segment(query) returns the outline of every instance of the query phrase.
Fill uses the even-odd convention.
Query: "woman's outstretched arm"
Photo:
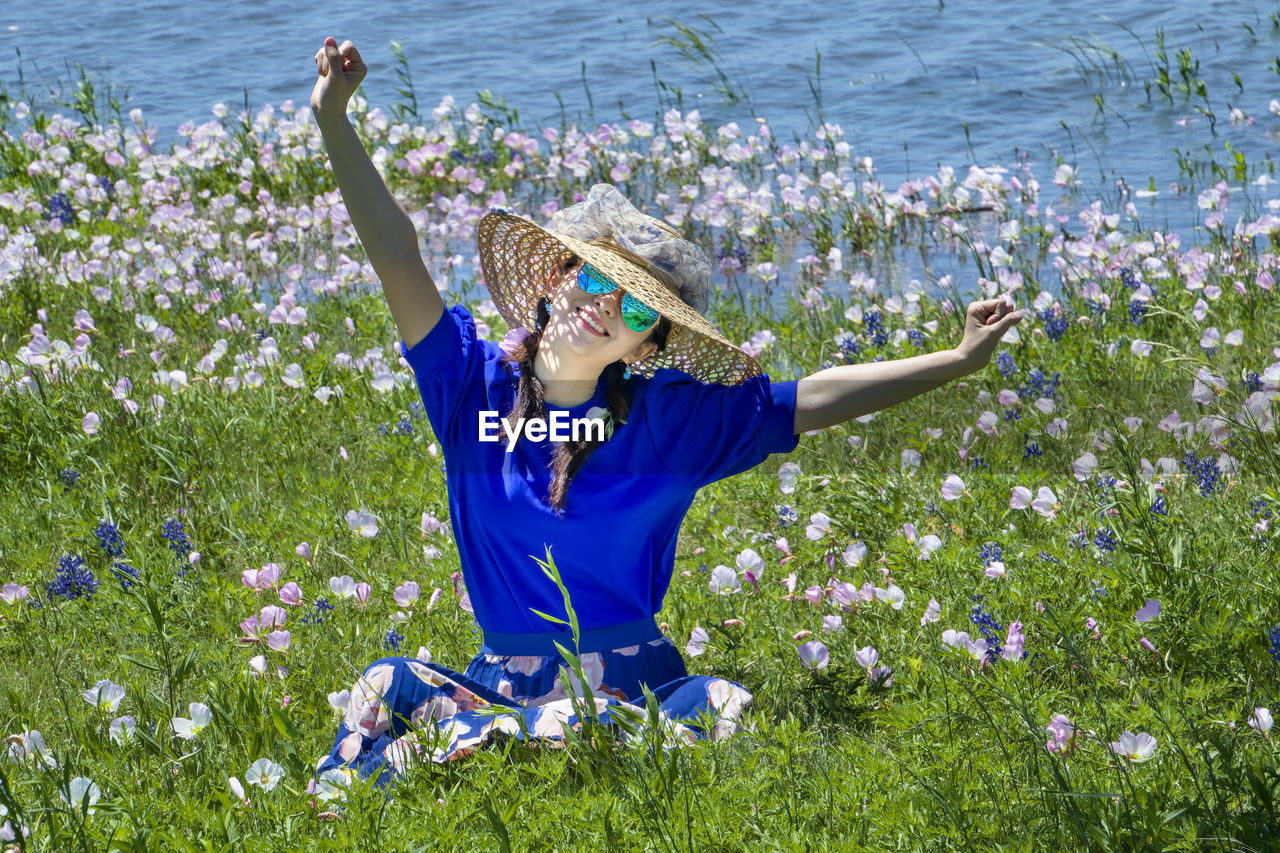
[[[827,427],[886,408],[979,370],[989,362],[995,347],[1006,331],[1022,319],[1022,311],[1012,309],[1002,298],[970,303],[967,309],[965,333],[961,344],[954,349],[889,361],[837,366],[811,374],[797,382],[795,434]]]
[[[340,47],[331,36],[315,56],[319,74],[310,104],[323,137],[338,188],[349,215],[369,259],[380,280],[396,327],[408,348],[422,340],[444,313],[444,303],[421,258],[415,229],[409,217],[390,192],[364,148],[345,113],[349,99],[368,71],[353,43],[346,41]]]

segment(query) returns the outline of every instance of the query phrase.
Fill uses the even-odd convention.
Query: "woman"
[[[596,185],[582,202],[556,214],[546,229],[505,211],[492,210],[478,224],[477,239],[484,278],[497,308],[513,331],[501,347],[477,337],[474,320],[461,305],[447,310],[420,258],[413,225],[383,184],[345,116],[346,103],[367,71],[353,44],[329,39],[315,57],[320,73],[311,100],[347,210],[381,282],[447,466],[447,491],[461,565],[485,644],[462,674],[433,663],[391,656],[371,664],[354,686],[333,749],[316,771],[389,779],[383,768],[403,769],[411,760],[442,760],[461,754],[499,732],[555,738],[577,721],[565,683],[579,696],[592,696],[603,720],[652,690],[675,736],[694,737],[710,722],[712,736],[727,733],[752,696],[739,684],[687,673],[678,650],[654,623],[672,574],[678,528],[698,489],[795,448],[800,433],[837,424],[922,393],[985,366],[1002,334],[1022,317],[1001,300],[971,303],[959,348],[890,362],[830,368],[797,381],[771,382],[754,359],[727,341],[704,317],[712,267],[700,250],[662,222],[638,212],[613,186]],[[563,622],[568,615],[561,591],[538,563],[549,554],[580,623],[577,644]],[[577,654],[587,685],[566,672],[557,644]],[[601,427],[593,433],[556,435],[553,427],[581,419]]]

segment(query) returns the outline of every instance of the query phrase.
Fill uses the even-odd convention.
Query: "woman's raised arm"
[[[369,259],[382,285],[394,321],[405,345],[411,348],[422,340],[444,313],[444,302],[422,260],[412,220],[389,191],[345,114],[350,97],[368,70],[351,41],[339,45],[331,36],[315,56],[319,75],[309,102],[323,137],[338,188],[349,215]]]
[[[886,408],[974,372],[988,364],[995,348],[1006,331],[1022,319],[1022,310],[1014,310],[1002,298],[969,303],[963,340],[956,348],[891,361],[835,366],[810,375],[797,382],[795,426],[796,433],[825,428]]]

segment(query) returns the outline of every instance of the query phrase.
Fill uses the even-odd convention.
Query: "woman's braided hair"
[[[510,412],[506,416],[508,427],[513,433],[519,419],[546,419],[545,388],[535,374],[533,363],[545,328],[550,319],[549,300],[544,296],[538,302],[535,328],[504,357],[502,361],[519,366],[517,394]],[[592,438],[556,442],[551,468],[552,476],[545,501],[559,514],[563,515],[569,483],[589,457],[604,442]],[[627,366],[621,359],[606,366],[602,374],[606,381],[606,402],[614,424],[624,423],[630,415],[630,401],[626,392],[630,380],[622,377]],[[643,267],[675,293],[679,290],[671,276],[608,238],[597,238],[589,242],[608,248],[626,259]],[[661,316],[648,340],[656,344],[660,352],[664,348],[673,325],[668,318]],[[580,259],[569,253],[558,270],[567,271]],[[507,438],[505,429],[499,440],[505,443]],[[587,429],[586,433],[589,437],[595,431]]]

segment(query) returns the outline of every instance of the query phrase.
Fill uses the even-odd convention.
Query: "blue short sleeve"
[[[401,341],[404,357],[414,372],[427,415],[438,438],[447,446],[455,445],[464,415],[478,407],[483,397],[486,361],[495,361],[501,357],[501,351],[496,345],[478,338],[475,321],[465,307],[453,306],[448,308],[425,337],[410,349]]]
[[[737,385],[707,384],[672,369],[657,370],[645,393],[645,419],[655,453],[672,473],[694,489],[755,467],[773,453],[788,453],[796,448],[799,436],[794,432],[797,381],[773,382],[764,374]]]

